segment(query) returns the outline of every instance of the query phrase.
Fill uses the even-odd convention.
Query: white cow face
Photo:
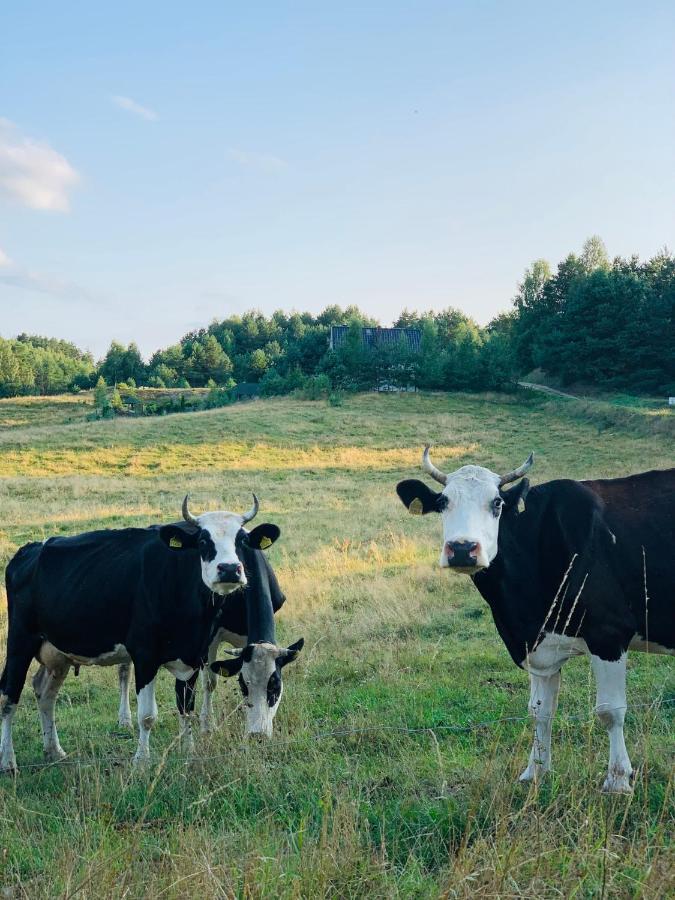
[[[283,691],[282,672],[283,667],[296,659],[305,642],[301,639],[286,649],[267,642],[250,644],[234,659],[219,661],[212,664],[212,670],[223,677],[230,677],[237,674],[246,714],[246,736],[272,737],[273,723]]]
[[[427,449],[424,456],[425,467],[430,474],[444,485],[442,492],[436,493],[421,481],[409,480],[398,483],[397,494],[411,513],[421,515],[436,511],[441,515],[443,526],[443,544],[440,556],[440,566],[460,573],[473,574],[488,567],[497,555],[499,526],[502,512],[521,501],[530,486],[526,479],[509,491],[503,491],[503,485],[520,476],[532,463],[531,458],[525,466],[507,476],[501,476],[481,466],[467,465],[450,474],[443,474],[429,462]]]
[[[190,527],[181,524],[163,526],[160,530],[160,536],[170,549],[177,550],[199,549],[202,579],[208,590],[223,596],[238,588],[247,584],[245,569],[241,559],[241,543],[249,537],[242,526],[255,516],[258,510],[258,501],[254,494],[254,506],[248,513],[238,514],[228,511],[210,512],[194,517],[188,509],[188,496],[183,502],[183,516]],[[273,543],[279,532],[275,525],[258,526],[260,546],[263,550]]]
[[[198,549],[200,558],[202,579],[206,587],[214,593],[225,595],[247,583],[244,567],[237,553],[237,546],[245,536],[242,526],[242,516],[228,511],[206,513],[197,517],[190,523],[195,528],[189,528],[183,525],[165,526],[160,530],[160,535],[170,549],[177,550]]]
[[[206,586],[215,593],[225,595],[247,583],[245,570],[237,552],[237,546],[243,538],[242,516],[229,512],[211,512],[200,515],[197,519],[199,524],[198,545],[201,563],[202,578]]]

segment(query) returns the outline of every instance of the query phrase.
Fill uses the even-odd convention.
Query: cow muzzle
[[[266,705],[255,706],[247,708],[247,717],[245,732],[245,739],[256,743],[264,743],[268,739],[272,738],[273,732],[274,711],[270,710]]]
[[[447,541],[444,546],[442,560],[443,558],[442,566],[458,570],[471,572],[483,567],[479,561],[481,554],[481,546],[479,542],[467,541]]]
[[[272,737],[273,733],[272,725],[261,730],[251,731],[247,731],[245,734],[245,740],[254,744],[264,744]]]
[[[218,582],[228,584],[238,584],[244,582],[244,577],[243,566],[238,563],[221,563],[217,565],[218,578]]]

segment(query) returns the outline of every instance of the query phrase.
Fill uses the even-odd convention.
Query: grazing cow
[[[283,692],[282,673],[283,667],[294,660],[304,645],[303,638],[282,651],[276,644],[274,613],[270,588],[269,570],[261,554],[245,547],[243,552],[246,568],[252,589],[247,592],[247,642],[245,647],[231,659],[212,662],[209,667],[211,673],[225,677],[237,675],[246,710],[247,724],[247,733],[271,738],[273,721]]]
[[[12,740],[12,723],[30,662],[36,656],[45,668],[39,690],[45,752],[51,759],[63,757],[54,722],[54,699],[68,671],[57,664],[64,653],[73,665],[108,665],[131,662],[134,666],[138,705],[139,743],[134,760],[137,764],[149,758],[149,734],[157,716],[154,684],[159,668],[164,666],[180,681],[190,680],[206,661],[216,616],[227,604],[229,593],[248,583],[243,558],[251,560],[247,551],[270,546],[280,534],[276,526],[263,523],[249,533],[243,528],[259,511],[256,497],[252,509],[242,515],[219,511],[191,517],[186,496],[183,506],[184,522],[147,529],[135,528],[92,532],[66,538],[51,538],[43,544],[31,544],[19,550],[6,569],[9,624],[6,665],[0,680],[0,693],[3,697],[0,750],[0,771],[17,772]],[[183,734],[190,729],[186,714],[180,722]],[[277,648],[280,657],[289,651]]]
[[[609,768],[603,791],[630,793],[632,768],[624,742],[623,726],[626,709],[626,654],[628,649],[675,654],[675,561],[674,544],[675,470],[653,471],[618,479],[589,481],[555,480],[531,488],[523,476],[533,463],[533,456],[505,477],[473,464],[446,475],[431,463],[428,445],[423,454],[423,469],[444,487],[438,494],[419,480],[405,480],[396,485],[399,497],[412,514],[440,513],[445,534],[440,557],[440,567],[468,574],[492,610],[494,622],[514,662],[530,673],[530,709],[535,721],[535,739],[528,766],[519,778],[526,782],[551,769],[551,724],[557,705],[561,666],[573,655],[588,654],[597,685],[596,714],[609,732]],[[518,484],[506,491],[504,486],[517,480]]]

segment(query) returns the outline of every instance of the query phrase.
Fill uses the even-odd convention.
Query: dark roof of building
[[[232,388],[231,394],[236,397],[249,397],[258,396],[260,393],[260,385],[257,383],[252,383],[240,382]]]
[[[419,351],[421,344],[421,330],[412,328],[396,328],[362,327],[362,342],[369,347],[385,345],[392,345],[402,341],[407,344],[408,350]],[[330,349],[337,349],[344,344],[350,326],[344,325],[332,325],[330,335]]]

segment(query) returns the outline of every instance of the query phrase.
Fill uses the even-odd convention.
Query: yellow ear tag
[[[521,513],[525,511],[525,502],[523,498],[521,497],[518,502],[517,507],[518,512]]]
[[[268,536],[263,536],[260,540],[260,550],[264,550],[271,546],[273,542]]]
[[[423,512],[423,505],[422,501],[418,498],[414,498],[409,505],[409,512],[414,515],[421,515]]]
[[[169,545],[171,548],[175,548],[177,549],[182,548],[183,545],[181,540],[175,536],[170,538]]]

